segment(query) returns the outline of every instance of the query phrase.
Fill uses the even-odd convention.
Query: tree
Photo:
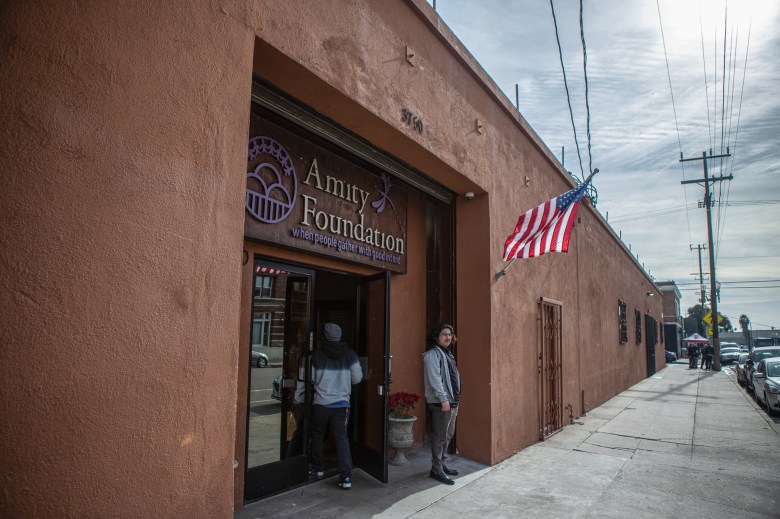
[[[750,335],[749,327],[750,323],[750,320],[746,314],[741,314],[739,318],[739,323],[742,330],[743,335],[745,339],[745,344],[750,348],[752,345],[752,341]]]
[[[704,335],[705,325],[703,322],[703,316],[710,310],[706,307],[702,307],[701,303],[687,309],[687,316],[695,318],[697,323],[697,330],[699,334]]]

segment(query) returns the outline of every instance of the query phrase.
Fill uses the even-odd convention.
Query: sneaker
[[[348,477],[341,479],[338,484],[340,488],[345,489],[350,489],[352,485],[351,477]]]
[[[309,476],[315,478],[320,478],[324,477],[325,474],[324,469],[310,468],[309,472]]]

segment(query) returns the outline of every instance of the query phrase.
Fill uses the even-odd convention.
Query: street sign
[[[712,337],[713,335],[713,329],[714,328],[710,327],[707,329],[708,335],[708,336]]]
[[[707,323],[707,324],[712,325],[712,312],[710,311],[705,315],[703,316],[702,320]],[[718,324],[722,323],[724,319],[722,315],[718,314]]]

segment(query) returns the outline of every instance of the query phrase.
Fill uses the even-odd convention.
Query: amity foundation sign
[[[305,250],[398,272],[406,273],[406,228],[407,192],[385,173],[377,174],[266,120],[253,117],[248,150],[245,233],[248,237],[292,248]]]

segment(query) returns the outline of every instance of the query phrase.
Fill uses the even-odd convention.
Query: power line
[[[670,70],[661,14],[659,0],[656,0],[657,9],[664,53],[671,98],[673,107],[673,111],[679,151],[681,156],[683,152],[682,149],[680,133],[673,90]],[[686,209],[686,220],[689,237],[689,242],[694,241],[690,238],[692,237],[689,212]],[[685,165],[681,160],[680,164],[683,180],[686,180],[685,171]],[[688,205],[687,190],[684,186],[684,193],[686,208]],[[691,256],[691,261],[694,262],[693,256]],[[709,104],[706,109],[709,110]],[[705,75],[705,83],[706,81],[706,73]]]
[[[765,280],[751,280],[729,281],[720,281],[721,285],[729,284],[746,283],[775,283],[780,282],[780,279],[769,279]],[[675,282],[676,285],[680,286],[693,285],[697,283],[693,282]]]
[[[710,142],[711,147],[713,142],[712,128],[712,124],[710,119],[710,115],[709,92],[707,79],[706,62],[704,44],[703,31],[701,11],[701,3],[700,5],[700,10],[699,14],[700,18],[700,30],[702,49],[702,61],[703,65],[705,89],[706,101],[706,107],[708,123],[709,138]]]
[[[590,118],[588,88],[587,65],[587,53],[584,32],[583,9],[583,0],[580,0],[580,30],[583,53],[583,68],[584,76],[585,98],[587,129],[586,133],[587,135],[588,155],[589,165],[589,174],[593,172],[592,162],[591,143]]]
[[[629,214],[610,219],[610,223],[617,223],[655,216],[663,216],[690,210],[695,209],[698,205],[676,206]],[[745,201],[732,201],[719,203],[715,205],[724,205],[738,207],[761,205],[773,205],[780,204],[780,200],[749,200]]]
[[[763,289],[776,288],[780,288],[780,285],[772,285],[770,286],[734,286],[722,287],[720,288],[739,289]],[[697,291],[701,290],[697,287],[687,287],[685,288],[679,288],[679,290],[684,291]]]
[[[743,75],[738,113],[737,128],[735,133],[734,144],[732,148],[732,154],[736,156],[737,145],[740,125],[742,102],[743,98],[747,64],[748,60],[749,46],[752,29],[752,18],[749,27],[747,42],[746,46],[744,66],[743,71]],[[734,159],[731,160],[731,169],[730,173],[733,172]]]
[[[563,58],[561,45],[559,37],[556,15],[554,9],[553,0],[550,0],[552,14],[555,30],[556,39],[559,52],[559,57],[561,65],[566,93],[567,101],[570,113],[570,118],[574,134],[575,144],[578,156],[581,173],[583,179],[585,178],[584,173],[576,129],[574,121],[573,112],[570,97]]]

